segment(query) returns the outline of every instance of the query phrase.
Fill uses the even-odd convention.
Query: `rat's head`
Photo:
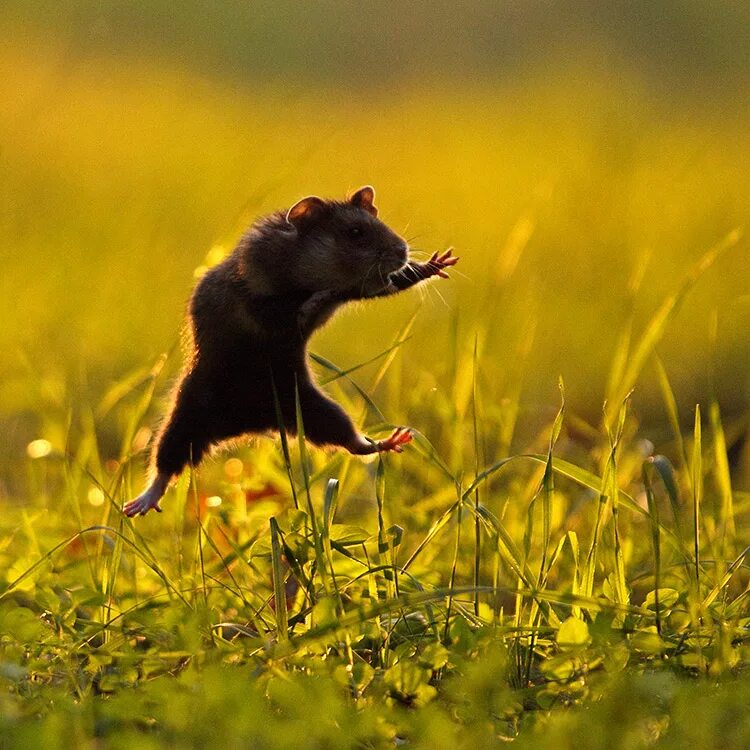
[[[389,274],[399,269],[406,263],[408,252],[407,242],[377,218],[378,211],[374,204],[374,189],[366,185],[357,191],[346,201],[327,201],[314,196],[304,198],[291,207],[286,215],[286,220],[295,233],[299,247],[296,268],[297,283],[309,285],[311,289],[344,291],[353,289],[362,294],[377,292],[386,286]]]

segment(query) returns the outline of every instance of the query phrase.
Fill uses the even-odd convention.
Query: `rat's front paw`
[[[412,433],[408,427],[397,427],[394,431],[388,438],[378,441],[376,445],[379,452],[393,451],[399,453],[404,450],[404,446],[412,441]]]
[[[445,269],[453,266],[458,262],[459,258],[453,255],[453,248],[450,248],[442,253],[435,252],[426,264],[430,270],[432,275],[436,275],[442,278],[450,278],[445,271]]]

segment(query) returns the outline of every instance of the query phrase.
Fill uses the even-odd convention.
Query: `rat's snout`
[[[409,248],[407,242],[401,238],[398,239],[394,246],[394,254],[396,258],[402,264],[406,263],[408,259]]]
[[[408,244],[402,238],[396,237],[394,241],[387,246],[381,257],[381,264],[387,271],[387,273],[391,273],[400,269],[406,264],[408,257]]]

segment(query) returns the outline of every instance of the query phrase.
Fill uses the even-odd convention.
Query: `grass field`
[[[750,212],[746,101],[722,96],[708,64],[656,85],[631,58],[613,60],[595,47],[548,65],[519,65],[512,76],[427,75],[428,42],[411,75],[365,85],[366,72],[307,75],[299,50],[287,50],[291,68],[254,77],[231,70],[231,33],[220,24],[206,32],[230,62],[221,70],[161,51],[153,61],[141,53],[159,34],[82,47],[80,38],[49,30],[53,11],[31,24],[18,3],[1,47],[0,118],[0,293],[5,302],[0,330],[0,747],[420,747],[735,748],[750,747],[749,684],[750,380],[750,244],[743,234]],[[269,436],[231,445],[181,479],[164,500],[164,512],[131,522],[118,509],[142,488],[145,452],[180,364],[179,331],[185,300],[200,271],[221,259],[251,218],[313,192],[336,197],[367,182],[375,185],[382,217],[422,252],[454,245],[462,259],[450,281],[341,313],[313,342],[319,378],[371,436],[408,423],[417,437],[406,453],[368,461]]]

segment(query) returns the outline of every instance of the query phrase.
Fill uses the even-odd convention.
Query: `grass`
[[[112,409],[128,428],[119,459],[101,462],[95,419],[76,452],[56,453],[46,444],[30,446],[29,481],[38,498],[55,498],[58,512],[51,516],[39,502],[6,516],[3,555],[9,563],[6,585],[0,594],[4,691],[2,735],[9,747],[32,742],[64,747],[101,737],[114,746],[138,743],[187,747],[221,744],[270,747],[366,746],[485,746],[513,738],[520,746],[555,747],[576,741],[596,719],[598,739],[585,739],[588,747],[744,746],[750,730],[742,711],[728,724],[727,715],[746,694],[748,569],[741,530],[746,528],[750,497],[731,489],[720,417],[713,416],[711,437],[701,435],[701,409],[696,409],[691,454],[674,465],[666,456],[645,454],[627,396],[598,434],[590,427],[588,454],[569,434],[564,397],[557,414],[534,441],[547,449],[502,457],[488,465],[479,462],[480,446],[491,444],[495,431],[481,410],[482,392],[475,374],[484,363],[477,357],[457,365],[456,379],[441,408],[456,435],[470,434],[462,451],[445,456],[422,435],[404,457],[383,456],[372,462],[307,448],[303,437],[278,449],[270,439],[233,451],[198,474],[187,472],[167,499],[165,514],[131,522],[118,509],[140,481],[137,428],[162,376],[161,363],[117,384],[91,412]],[[351,409],[370,403],[366,393],[342,384],[351,378],[329,365],[333,385]],[[469,371],[472,410],[457,402],[464,368]],[[663,306],[647,326],[640,342],[652,340]],[[705,721],[689,722],[689,706],[699,706]]]
[[[747,162],[741,158],[744,120],[706,111],[685,114],[652,101],[634,80],[615,92],[594,75],[582,87],[568,74],[454,93],[447,113],[444,92],[427,85],[322,102],[321,90],[279,93],[257,82],[252,96],[172,70],[67,55],[55,48],[10,43],[0,53],[25,85],[0,81],[3,193],[2,240],[6,324],[1,330],[0,424],[6,449],[0,456],[0,746],[289,747],[490,747],[510,741],[520,747],[747,747],[750,500],[747,488],[746,274]],[[196,267],[217,262],[247,219],[314,189],[331,195],[365,182],[375,182],[388,221],[428,249],[455,243],[463,258],[451,283],[434,284],[418,308],[414,294],[341,316],[314,343],[319,378],[371,436],[408,422],[416,439],[403,455],[364,460],[281,438],[235,444],[180,480],[164,501],[165,512],[131,522],[119,510],[141,488],[145,450],[179,362],[173,347],[182,306]]]

